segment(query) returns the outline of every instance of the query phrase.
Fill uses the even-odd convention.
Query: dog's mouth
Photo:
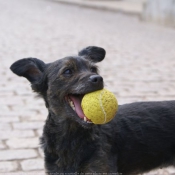
[[[89,124],[92,124],[91,120],[88,119],[85,115],[83,111],[81,106],[81,102],[84,96],[85,95],[72,94],[70,94],[66,96],[66,100],[69,104],[72,109],[77,115],[81,120],[81,122]]]

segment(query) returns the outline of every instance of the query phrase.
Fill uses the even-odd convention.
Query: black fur
[[[103,60],[105,54],[105,50],[101,48],[92,46],[86,48],[79,52],[79,56],[75,57],[67,57],[49,64],[46,64],[40,60],[32,58],[24,59],[17,61],[11,66],[11,70],[17,75],[26,77],[31,83],[33,90],[41,95],[45,101],[49,114],[45,124],[41,141],[45,156],[45,166],[48,174],[57,173],[116,173],[121,173],[124,175],[135,174],[149,171],[159,167],[165,167],[169,165],[174,165],[175,155],[175,101],[151,102],[144,102],[128,104],[119,106],[117,114],[112,121],[104,125],[95,125],[91,123],[84,122],[69,105],[68,98],[73,96],[75,98],[81,100],[84,94],[94,91],[99,90],[103,88],[103,81],[102,77],[98,75],[98,71],[94,63]]]
[[[15,62],[10,68],[13,72],[14,73],[18,75],[18,76],[22,76],[26,78],[32,83],[36,81],[40,78],[41,75],[44,70],[45,64],[44,62],[38,59],[34,58],[29,58],[25,59],[22,59],[18,61]]]
[[[106,52],[103,48],[92,46],[90,46],[80,51],[78,55],[80,56],[84,56],[92,61],[96,63],[97,62],[99,62],[103,60],[106,54]]]

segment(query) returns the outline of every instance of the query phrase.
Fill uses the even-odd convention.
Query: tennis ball
[[[81,104],[83,111],[85,115],[89,120],[95,124],[104,124],[112,120],[114,117],[116,113],[118,108],[118,104],[114,94],[111,92],[105,89],[100,90],[96,91],[86,94],[83,98]]]

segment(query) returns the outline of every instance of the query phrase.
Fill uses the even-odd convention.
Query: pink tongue
[[[80,118],[84,119],[85,116],[82,110],[81,106],[81,102],[80,98],[79,98],[75,96],[69,96],[72,101],[73,101],[75,108],[76,112]]]

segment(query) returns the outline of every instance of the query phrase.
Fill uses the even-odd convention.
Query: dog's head
[[[10,68],[13,72],[19,76],[22,76],[26,78],[30,81],[32,89],[36,92],[42,96],[50,113],[51,113],[55,116],[54,120],[57,121],[68,119],[72,121],[78,122],[81,126],[91,126],[92,124],[84,115],[81,106],[81,101],[84,95],[87,93],[102,89],[103,87],[103,79],[98,73],[97,66],[94,64],[103,60],[105,56],[105,49],[93,46],[89,46],[79,52],[78,56],[73,56],[64,58],[51,63],[46,64],[42,61],[36,58],[28,58],[19,60],[14,63]]]

